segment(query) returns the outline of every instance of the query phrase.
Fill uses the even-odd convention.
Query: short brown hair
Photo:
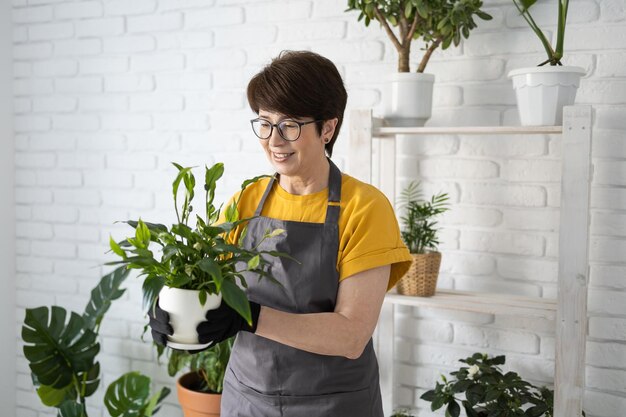
[[[258,114],[260,108],[269,111],[280,113],[295,118],[312,117],[316,120],[328,120],[338,117],[338,121],[333,137],[325,146],[328,156],[332,156],[332,150],[341,127],[347,100],[347,94],[341,76],[332,61],[318,54],[307,51],[283,51],[250,80],[247,89],[247,97],[251,109]],[[317,122],[316,127],[318,135],[321,135],[323,122]]]

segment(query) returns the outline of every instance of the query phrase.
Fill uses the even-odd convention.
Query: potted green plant
[[[168,337],[168,346],[179,349],[204,349],[211,343],[199,344],[197,336],[196,326],[205,319],[206,311],[218,307],[222,299],[245,319],[251,323],[250,307],[243,289],[246,285],[243,274],[251,270],[260,277],[277,282],[271,275],[269,258],[276,256],[289,256],[280,252],[259,250],[262,241],[280,235],[284,230],[268,230],[264,238],[255,248],[247,249],[241,245],[245,233],[245,223],[250,219],[239,219],[237,207],[240,199],[234,200],[224,211],[223,222],[217,222],[221,217],[221,208],[213,205],[217,181],[223,176],[224,168],[223,163],[218,163],[209,168],[205,166],[204,185],[205,197],[204,202],[205,216],[195,215],[195,228],[188,225],[192,215],[196,181],[191,168],[172,163],[178,170],[172,189],[177,222],[170,227],[160,224],[145,222],[141,220],[125,222],[135,229],[134,237],[130,237],[120,242],[110,239],[111,250],[123,259],[109,264],[122,264],[132,269],[138,269],[143,277],[143,297],[145,309],[154,308],[158,298],[160,307],[169,313],[169,319],[175,333]],[[244,229],[238,242],[230,242],[229,235],[240,224]],[[262,177],[257,177],[243,182],[239,199],[247,186]],[[180,184],[184,185],[183,200],[179,210],[178,198]],[[152,250],[155,244],[158,251]]]
[[[103,277],[99,283],[91,292],[91,296],[83,315],[71,311],[69,318],[66,310],[59,306],[30,308],[26,310],[21,336],[24,343],[23,352],[31,370],[32,379],[39,397],[45,406],[57,408],[59,417],[87,417],[87,398],[95,393],[100,383],[100,364],[95,360],[101,347],[97,340],[101,323],[113,300],[117,299],[126,291],[119,287],[128,275],[128,271],[119,268]],[[124,416],[149,417],[157,412],[162,401],[170,392],[168,388],[163,388],[150,396],[150,378],[135,372],[127,372],[108,386],[104,398],[104,404],[112,417]]]
[[[405,295],[434,296],[441,260],[441,253],[436,250],[439,243],[437,235],[437,223],[433,218],[447,211],[448,194],[444,193],[432,196],[430,201],[421,199],[420,182],[412,182],[401,192],[400,203],[400,208],[406,212],[401,218],[402,227],[401,234],[403,240],[413,257],[413,262],[409,270],[397,285],[398,292]]]
[[[526,126],[545,125],[562,125],[562,111],[563,107],[574,103],[581,76],[585,74],[585,70],[579,67],[571,66],[563,66],[561,61],[564,53],[564,42],[569,0],[557,0],[558,16],[556,31],[556,44],[553,48],[545,33],[540,29],[531,15],[530,10],[537,0],[512,0],[516,8],[538,38],[546,51],[547,59],[535,67],[521,68],[510,71],[508,75],[512,80],[516,94],[519,114],[521,124]]]
[[[360,11],[358,21],[364,20],[366,27],[374,20],[378,21],[385,31],[398,53],[398,72],[390,76],[388,90],[384,96],[384,118],[394,125],[401,126],[421,126],[430,118],[432,111],[432,93],[435,75],[423,73],[434,51],[438,48],[446,49],[452,45],[458,46],[462,37],[468,38],[471,30],[477,26],[474,20],[475,16],[488,21],[493,17],[481,10],[482,0],[348,0],[348,11],[356,10]],[[409,63],[412,42],[419,39],[424,43],[424,53],[415,73],[411,73]],[[393,27],[398,28],[395,34]]]
[[[437,382],[435,388],[424,393],[420,398],[431,403],[431,410],[435,411],[446,406],[446,416],[457,417],[461,414],[461,405],[468,417],[510,416],[529,417],[554,417],[553,402],[553,391],[545,387],[537,387],[524,380],[515,372],[503,373],[499,366],[505,364],[505,356],[490,357],[483,353],[475,353],[470,357],[459,360],[465,364],[459,370],[450,373],[452,379],[441,375],[443,383]],[[465,399],[460,398],[463,393]]]

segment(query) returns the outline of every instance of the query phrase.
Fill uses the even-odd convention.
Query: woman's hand
[[[245,331],[255,333],[257,326],[260,309],[260,305],[253,302],[249,302],[251,311],[252,325],[249,325],[246,320],[227,304],[222,300],[220,305],[217,309],[211,310],[206,313],[206,321],[201,322],[197,327],[198,337],[199,343],[211,343],[212,346],[235,335],[240,331]]]

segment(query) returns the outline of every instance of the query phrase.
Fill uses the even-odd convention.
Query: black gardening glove
[[[251,301],[249,302],[251,310],[252,325],[249,325],[243,317],[222,300],[220,306],[214,310],[209,310],[206,314],[206,321],[200,323],[197,327],[198,337],[199,343],[207,343],[211,342],[212,346],[235,335],[240,331],[245,331],[255,333],[260,311],[260,305]]]
[[[161,309],[157,299],[157,302],[154,308],[150,308],[148,312],[149,319],[149,323],[153,340],[158,344],[163,346],[167,346],[168,336],[173,334],[173,329],[170,323],[169,314],[166,310]]]

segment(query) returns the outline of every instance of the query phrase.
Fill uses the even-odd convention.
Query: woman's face
[[[269,139],[259,139],[261,145],[265,151],[269,161],[280,175],[290,177],[305,177],[318,175],[320,170],[326,163],[324,148],[324,139],[333,137],[335,123],[325,122],[321,135],[317,134],[315,123],[310,123],[300,127],[300,137],[295,141],[288,141],[282,138],[275,126]],[[290,120],[298,122],[308,122],[314,119],[310,117],[302,118],[292,118],[281,114],[260,109],[259,118],[266,120],[273,124],[277,124],[285,120]]]

